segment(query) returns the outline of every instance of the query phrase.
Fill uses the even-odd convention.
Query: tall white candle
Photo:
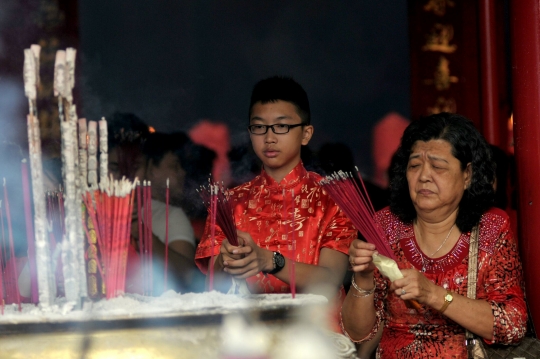
[[[108,139],[107,126],[107,122],[104,117],[99,122],[99,139],[100,159],[99,163],[100,171],[100,182],[106,179],[108,175]]]
[[[79,169],[80,165],[78,158],[78,138],[77,129],[78,119],[76,111],[76,106],[72,104],[70,108],[69,117],[70,126],[69,127],[70,133],[69,133],[72,143],[72,152],[71,159],[73,162],[73,176],[75,180],[76,193],[74,199],[73,208],[74,216],[73,220],[74,222],[73,235],[76,239],[75,244],[78,260],[78,271],[79,291],[80,297],[87,297],[87,282],[85,260],[85,238],[82,221],[83,216],[82,209],[82,197],[83,191],[86,186],[84,186],[79,175],[80,171]]]
[[[87,126],[85,117],[78,120],[79,136],[79,142],[78,140],[79,148],[79,170],[81,186],[84,191],[88,185],[87,174],[88,167],[87,138]]]
[[[38,120],[31,114],[27,116],[28,130],[29,153],[32,183],[32,189],[34,205],[34,217],[36,260],[39,300],[41,306],[46,307],[51,306],[56,295],[56,289],[54,273],[51,265],[50,250],[47,232],[47,221],[45,201],[45,197],[43,189],[43,179],[40,132]]]
[[[72,104],[73,98],[72,93],[75,83],[75,64],[76,50],[73,48],[66,48],[65,71],[65,75],[64,96],[68,102]]]
[[[77,226],[80,226],[80,218],[77,217],[76,199],[75,170],[74,166],[73,149],[74,143],[72,133],[72,121],[61,122],[62,146],[62,156],[64,167],[64,177],[65,197],[64,201],[65,207],[65,223],[66,233],[62,243],[62,260],[64,280],[65,294],[67,300],[76,304],[80,304],[80,267],[78,251],[77,234]]]
[[[88,125],[88,182],[91,188],[96,188],[98,183],[97,178],[97,125],[96,121],[90,121]]]

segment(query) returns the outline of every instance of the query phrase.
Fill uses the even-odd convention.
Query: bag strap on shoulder
[[[470,238],[469,251],[468,274],[467,297],[472,299],[476,299],[477,272],[478,270],[478,244],[479,226],[477,225],[472,228]],[[466,331],[466,339],[473,339],[475,335],[468,330]]]

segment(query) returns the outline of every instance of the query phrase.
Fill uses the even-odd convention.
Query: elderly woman
[[[523,290],[522,269],[517,247],[506,212],[491,207],[494,196],[493,183],[495,176],[489,145],[468,119],[455,114],[441,113],[412,122],[405,131],[391,167],[391,205],[376,214],[376,221],[380,224],[395,255],[404,278],[391,282],[380,274],[372,262],[375,245],[356,239],[349,250],[351,264],[354,272],[353,283],[342,308],[342,329],[354,341],[359,343],[371,341],[380,330],[383,330],[376,356],[382,358],[466,358],[465,329],[481,337],[486,344],[497,343],[507,344],[519,342],[526,332],[527,313]],[[479,225],[479,235],[477,300],[467,298],[469,243],[472,228]],[[421,305],[416,308],[410,305],[412,299]]]

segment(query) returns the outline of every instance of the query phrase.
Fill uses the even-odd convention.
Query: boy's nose
[[[275,143],[277,139],[276,136],[271,129],[268,129],[267,133],[265,135],[265,143]]]

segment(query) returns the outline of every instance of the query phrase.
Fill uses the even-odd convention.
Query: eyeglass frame
[[[249,133],[255,135],[264,135],[268,133],[268,129],[271,128],[273,133],[278,135],[285,134],[289,133],[291,129],[296,127],[308,125],[305,123],[300,123],[298,124],[283,124],[263,125],[264,124],[251,125],[247,126]],[[252,127],[254,126],[262,126],[266,127],[264,133],[253,133],[252,131]],[[282,133],[277,133],[274,127],[275,126],[287,126],[287,131]]]

